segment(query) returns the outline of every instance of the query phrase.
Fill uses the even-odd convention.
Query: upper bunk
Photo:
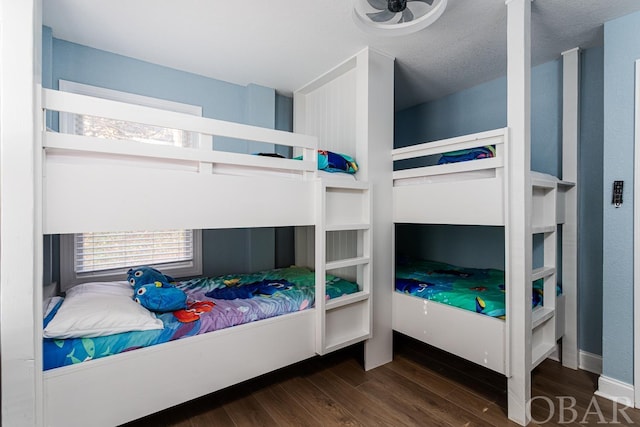
[[[487,131],[399,148],[391,151],[394,164],[404,168],[393,171],[393,214],[395,223],[415,223],[504,226],[509,206],[508,194],[509,146],[509,127]],[[550,218],[544,218],[548,213],[542,211],[542,203],[538,203],[551,191],[557,194],[557,206],[553,221],[558,224],[564,223],[564,193],[575,184],[550,175],[531,171],[528,178],[532,191],[532,224],[535,232],[536,223],[548,223]]]
[[[153,126],[196,135],[194,147],[162,145],[130,140],[119,140],[57,132],[45,127],[43,134],[43,234],[101,231],[154,230],[181,228],[228,228],[297,225],[313,225],[316,220],[315,203],[318,179],[317,137],[223,121],[56,90],[42,89],[42,109],[47,112],[78,114]],[[216,146],[219,139],[227,143],[235,141],[256,141],[290,148],[302,152],[301,160],[223,151]],[[347,174],[326,174],[323,180],[339,186],[366,188],[367,184]]]

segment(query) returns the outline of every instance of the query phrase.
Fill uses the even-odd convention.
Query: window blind
[[[169,230],[165,231],[154,231],[89,233],[75,234],[74,242],[75,273],[87,273],[91,272],[126,268],[141,265],[154,265],[168,263],[192,261],[194,256],[193,249],[193,230]]]

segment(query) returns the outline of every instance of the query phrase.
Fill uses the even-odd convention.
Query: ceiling
[[[102,0],[43,0],[43,23],[52,28],[54,37],[150,62],[242,85],[253,83],[274,88],[280,93],[287,95],[356,53],[367,45],[396,58],[396,111],[464,89],[506,74],[506,8],[504,0],[449,0],[446,11],[433,25],[415,34],[396,37],[373,36],[360,31],[352,21],[352,0]],[[602,44],[604,22],[640,9],[639,0],[535,0],[532,4],[532,61],[534,65],[558,58],[562,51],[578,46],[586,48]]]

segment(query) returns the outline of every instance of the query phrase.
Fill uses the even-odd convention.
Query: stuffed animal
[[[154,283],[158,281],[165,283],[170,283],[176,281],[172,277],[165,275],[158,270],[152,267],[146,266],[140,266],[140,267],[129,269],[127,273],[127,279],[131,286],[135,288],[137,286],[141,285]]]
[[[144,266],[128,270],[128,281],[134,288],[134,292],[133,299],[140,304],[151,311],[162,312],[169,312],[186,308],[187,295],[182,290],[170,284],[174,279],[151,267]]]

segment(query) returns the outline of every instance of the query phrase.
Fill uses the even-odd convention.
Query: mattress
[[[264,319],[307,309],[314,306],[315,298],[315,273],[306,268],[298,267],[290,267],[249,274],[228,275],[208,278],[196,278],[175,284],[188,295],[187,309],[166,313],[156,313],[157,318],[162,321],[163,329],[127,332],[111,335],[88,338],[58,339],[43,339],[44,370],[78,363],[132,350]],[[358,284],[330,275],[326,275],[326,295],[328,299],[359,291]],[[277,281],[278,289],[264,288]]]
[[[493,317],[502,318],[506,315],[505,302],[505,275],[503,270],[497,269],[489,269],[469,268],[427,260],[403,258],[397,260],[395,287],[395,291],[441,303]],[[543,304],[543,279],[533,282],[532,307],[535,308]],[[560,285],[557,293],[561,293]]]

